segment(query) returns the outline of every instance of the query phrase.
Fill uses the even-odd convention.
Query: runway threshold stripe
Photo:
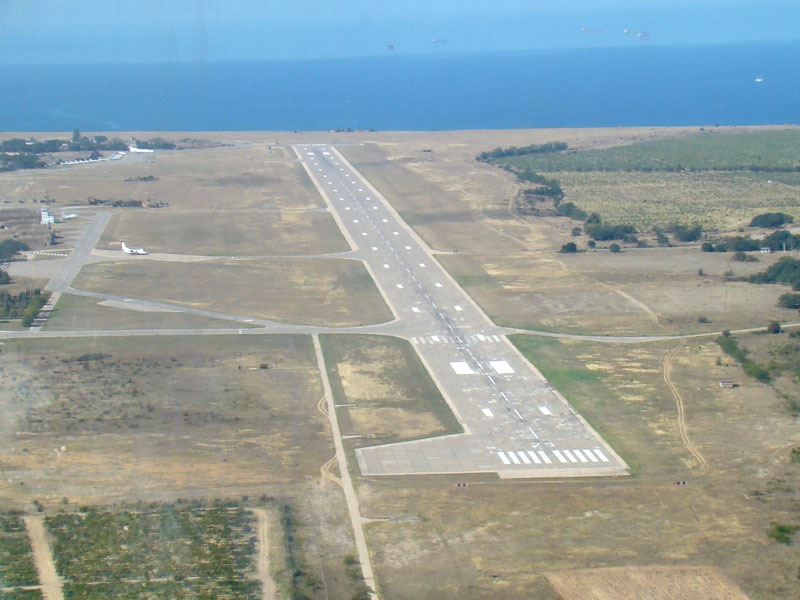
[[[518,451],[517,450],[517,454],[524,464],[531,464],[531,462],[528,458],[526,454],[526,451],[522,450]]]
[[[510,461],[507,457],[504,452],[498,450],[497,454],[501,460],[505,465],[511,465]]]
[[[575,457],[570,451],[565,449],[563,452],[571,463],[577,463],[578,461]]]
[[[535,464],[541,464],[542,461],[539,458],[536,454],[535,451],[527,451],[528,454]]]
[[[548,456],[545,451],[539,451],[539,455],[542,457],[543,461],[547,464],[551,464],[552,462],[550,458]]]
[[[520,461],[517,457],[515,453],[511,451],[507,451],[508,456],[509,456],[514,464],[520,464]]]
[[[578,459],[583,463],[589,462],[588,461],[588,460],[579,449],[573,449],[573,452]]]
[[[553,450],[552,452],[561,463],[567,463],[567,461],[561,453],[557,450]]]
[[[602,462],[609,462],[609,460],[599,448],[596,448],[592,451],[599,457]]]
[[[597,463],[598,461],[597,457],[593,454],[591,450],[587,449],[582,450],[584,453],[592,462]]]

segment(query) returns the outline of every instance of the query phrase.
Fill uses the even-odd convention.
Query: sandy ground
[[[257,544],[259,553],[257,570],[258,578],[262,584],[263,600],[274,600],[276,596],[275,592],[276,590],[275,583],[270,574],[269,545],[269,532],[268,528],[269,522],[268,515],[264,509],[255,508],[251,511],[257,517],[258,527],[258,540]]]
[[[44,517],[40,515],[23,517],[29,535],[34,561],[38,574],[44,600],[63,600],[61,581],[57,574],[50,544],[44,526]]]

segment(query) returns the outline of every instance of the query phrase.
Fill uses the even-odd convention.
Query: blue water
[[[636,47],[571,51],[426,57],[390,55],[380,58],[324,60],[162,64],[16,66],[0,68],[0,131],[99,131],[122,130],[185,131],[242,130],[325,130],[339,128],[397,130],[673,125],[800,123],[800,43],[669,48],[641,44]]]

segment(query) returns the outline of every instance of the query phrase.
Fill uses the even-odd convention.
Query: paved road
[[[62,292],[71,286],[73,281],[91,253],[113,213],[101,211],[93,215],[81,238],[77,241],[70,255],[62,261],[59,273],[49,281],[45,287],[47,291]]]
[[[442,473],[497,472],[501,477],[535,477],[613,475],[626,473],[627,466],[505,337],[508,330],[495,326],[431,255],[430,250],[385,200],[332,146],[308,144],[294,147],[317,187],[325,197],[343,231],[369,269],[398,320],[386,327],[414,343],[416,350],[465,429],[463,434],[358,449],[356,455],[363,475]]]

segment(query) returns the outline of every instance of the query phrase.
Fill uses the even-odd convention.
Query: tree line
[[[0,292],[0,318],[22,318],[22,325],[29,328],[35,317],[47,301],[47,295],[42,293],[41,289],[35,289],[13,294]]]
[[[511,146],[507,148],[498,147],[493,150],[481,153],[477,155],[476,160],[486,162],[491,160],[505,157],[535,154],[560,152],[568,149],[567,143],[555,141],[542,144],[533,144],[521,147]]]

